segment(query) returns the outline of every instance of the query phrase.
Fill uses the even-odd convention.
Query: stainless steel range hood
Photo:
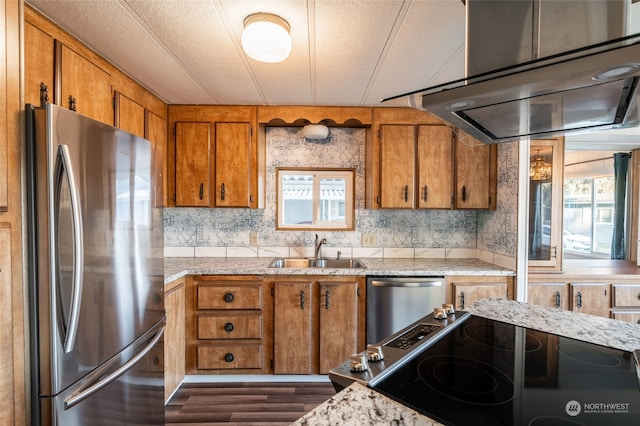
[[[411,106],[428,111],[485,143],[496,143],[529,137],[538,138],[581,132],[638,126],[640,122],[637,94],[640,77],[640,34],[628,35],[630,0],[535,0],[519,1],[467,0],[467,31],[466,78],[389,98],[382,101],[401,100]]]

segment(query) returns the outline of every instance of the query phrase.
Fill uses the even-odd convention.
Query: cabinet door
[[[143,106],[135,102],[129,98],[118,92],[114,92],[115,114],[114,125],[119,128],[127,132],[143,138],[145,137],[145,110]]]
[[[330,369],[343,362],[352,354],[357,352],[357,281],[349,282],[327,282],[319,281],[320,290],[319,325],[319,374],[327,374]]]
[[[157,207],[161,207],[168,206],[167,193],[167,128],[167,124],[165,119],[145,109],[145,124],[144,137],[153,143],[155,148],[155,167],[157,180],[156,181],[155,199]]]
[[[417,152],[418,186],[417,184],[418,208],[453,208],[453,173],[452,169],[453,147],[452,131],[450,127],[437,125],[420,125],[418,129]]]
[[[312,292],[312,282],[287,282],[283,281],[275,283],[274,300],[274,323],[273,327],[274,333],[274,374],[312,374],[312,352],[311,348],[312,336],[312,308],[314,302]]]
[[[484,144],[473,138],[464,135],[456,138],[456,151],[455,155],[456,169],[456,196],[455,200],[456,208],[461,209],[489,209],[491,201],[491,195],[492,167],[496,165],[492,160],[492,156],[496,153],[491,154],[495,146]]]
[[[454,283],[453,285],[455,309],[460,310],[467,308],[477,301],[486,298],[499,298],[504,299],[508,297],[506,283]]]
[[[210,182],[212,174],[210,156],[210,124],[203,122],[177,122],[175,129],[176,182],[175,189],[176,206],[210,206]]]
[[[25,74],[25,103],[30,103],[37,106],[41,105],[41,84],[47,87],[48,99],[45,100],[53,103],[54,49],[54,44],[53,37],[30,23],[25,21],[24,26],[24,52]]]
[[[165,302],[166,324],[164,340],[165,349],[164,354],[165,378],[165,401],[167,401],[183,380],[185,373],[185,338],[185,286],[183,282],[165,293]]]
[[[59,93],[56,94],[56,104],[74,110],[81,114],[111,125],[114,123],[113,103],[111,93],[111,75],[66,46],[56,42],[56,54],[59,58],[57,71],[60,84]]]
[[[527,290],[527,303],[550,307],[554,307],[562,309],[569,309],[569,291],[568,286],[565,282],[551,283],[541,283],[529,282]]]
[[[416,126],[412,125],[382,125],[380,132],[380,180],[380,208],[414,208],[414,182]]]
[[[610,317],[610,296],[608,290],[609,285],[602,283],[571,283],[571,289],[572,311],[605,317]]]
[[[215,156],[216,160],[215,173],[215,207],[251,207],[251,200],[250,173],[252,161],[251,138],[251,123],[227,123],[217,122],[215,126]]]

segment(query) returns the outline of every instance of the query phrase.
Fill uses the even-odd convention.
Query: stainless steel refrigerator
[[[47,104],[43,107],[26,106],[29,257],[31,374],[33,424],[68,426],[79,425],[141,425],[164,424],[163,334],[165,323],[163,293],[163,252],[162,212],[154,190],[157,171],[153,145],[148,141],[63,108]]]

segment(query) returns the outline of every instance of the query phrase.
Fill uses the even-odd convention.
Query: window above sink
[[[354,169],[297,168],[277,168],[277,189],[276,230],[306,230],[310,229],[337,230],[354,230]]]

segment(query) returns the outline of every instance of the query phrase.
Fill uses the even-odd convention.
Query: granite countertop
[[[429,275],[511,276],[515,276],[515,271],[476,259],[401,259],[379,258],[360,258],[366,268],[268,268],[273,258],[215,258],[197,257],[195,258],[165,258],[165,284],[186,275],[333,275],[389,275],[400,276]]]
[[[640,349],[640,327],[635,324],[552,308],[548,308],[504,299],[483,299],[467,309],[474,315],[547,332],[551,332],[566,337],[628,351]],[[354,383],[295,422],[294,425],[334,425],[338,424],[346,426],[375,425],[424,425],[429,426],[441,424],[362,385]]]

